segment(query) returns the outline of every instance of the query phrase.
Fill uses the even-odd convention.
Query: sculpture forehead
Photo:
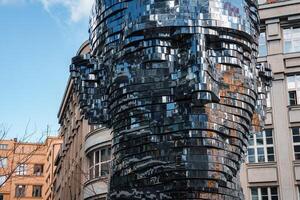
[[[157,0],[132,0],[128,1],[122,0],[101,0],[96,3],[94,14],[103,19],[101,21],[110,26],[114,26],[117,24],[122,24],[123,29],[132,25],[140,24],[141,29],[170,26],[211,27],[222,27],[245,32],[251,36],[258,32],[258,15],[256,11],[254,0],[171,0],[167,1]]]
[[[219,12],[224,10],[226,15],[241,15],[247,7],[255,6],[254,0],[163,0],[165,1],[159,0],[100,0],[96,2],[96,7],[100,8],[100,13],[106,10],[116,10],[120,8],[124,9],[131,14],[143,12],[145,14],[146,14],[155,10],[160,10],[156,13],[162,14],[168,11],[175,11],[171,9],[175,9],[177,12],[200,13],[214,13],[223,14]],[[167,13],[171,15],[175,13],[169,12]]]

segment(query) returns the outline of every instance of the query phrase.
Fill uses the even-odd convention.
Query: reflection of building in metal
[[[256,66],[258,30],[258,18],[256,4],[251,0],[195,0],[145,1],[131,0],[129,1],[96,1],[91,21],[90,34],[91,54],[74,57],[71,70],[81,109],[90,124],[101,124],[112,129],[113,138],[112,143],[113,157],[109,197],[115,199],[243,199],[237,175],[251,130],[257,131],[262,120],[264,93],[270,77],[270,71],[263,65]]]
[[[258,62],[268,62],[272,69],[274,75],[273,78],[272,89],[268,96],[265,125],[266,131],[250,138],[249,145],[247,162],[244,166],[241,175],[241,180],[244,190],[245,196],[247,200],[267,199],[296,200],[300,200],[300,128],[300,63],[300,1],[296,0],[260,0],[259,11],[261,22],[261,35],[259,45],[259,55]]]

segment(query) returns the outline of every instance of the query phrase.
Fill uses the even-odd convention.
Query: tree
[[[36,142],[30,144],[30,140],[37,134],[36,130],[29,134],[28,127],[29,123],[28,122],[25,132],[19,140],[16,138],[12,140],[7,140],[9,129],[3,125],[0,125],[0,184],[0,189],[2,189],[6,183],[10,181],[14,177],[18,178],[22,178],[22,176],[15,176],[18,175],[22,175],[23,171],[32,171],[28,164],[30,160],[37,152],[41,151],[44,147],[43,143],[45,138],[48,134],[48,127],[46,132],[41,134],[38,138]],[[33,170],[33,166],[31,166]]]

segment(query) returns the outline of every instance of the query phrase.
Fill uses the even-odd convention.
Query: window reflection
[[[296,28],[292,27],[291,28],[285,29],[283,30],[284,44],[284,53],[299,52],[300,50],[300,28]]]
[[[300,102],[300,75],[292,75],[287,77],[287,84],[289,105],[291,106],[298,105],[298,102]]]
[[[259,38],[259,57],[266,56],[267,56],[267,49],[266,36],[265,32],[261,32]]]

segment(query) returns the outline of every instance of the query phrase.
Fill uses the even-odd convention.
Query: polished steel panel
[[[94,6],[90,24],[90,44],[92,49],[90,54],[73,58],[71,69],[76,91],[79,96],[82,112],[91,124],[101,124],[112,129],[113,138],[112,142],[113,156],[109,195],[109,199],[244,199],[237,175],[246,150],[248,138],[252,132],[260,131],[264,119],[265,93],[270,85],[271,73],[267,65],[257,65],[256,61],[259,32],[259,22],[256,1],[252,0],[97,0]]]

